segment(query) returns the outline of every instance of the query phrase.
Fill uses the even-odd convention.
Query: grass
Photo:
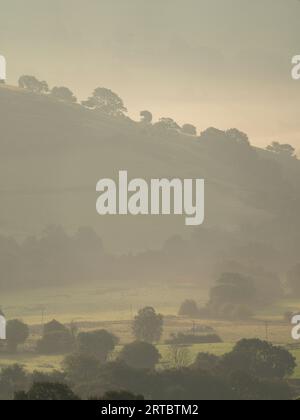
[[[36,370],[45,372],[49,372],[55,369],[60,369],[62,360],[63,360],[63,356],[40,356],[33,353],[19,353],[21,354],[11,356],[7,355],[0,355],[0,368],[6,367],[13,364],[19,364],[23,366],[27,371],[32,372]]]
[[[50,321],[55,318],[64,323],[75,322],[123,321],[132,319],[135,313],[142,307],[155,305],[156,309],[165,315],[177,313],[182,300],[197,294],[199,303],[204,303],[207,299],[207,292],[188,284],[176,287],[158,284],[144,287],[140,287],[135,284],[130,288],[124,288],[123,284],[113,286],[100,284],[92,286],[79,285],[69,288],[32,290],[24,291],[20,294],[12,293],[2,294],[0,304],[5,313],[7,318],[19,318],[32,325]]]
[[[47,371],[60,368],[64,356],[39,356],[34,353],[35,342],[39,337],[42,323],[50,321],[54,318],[64,323],[76,322],[80,330],[103,328],[115,333],[120,339],[120,346],[133,340],[131,329],[131,323],[135,313],[142,307],[154,304],[155,308],[165,315],[165,321],[163,342],[173,333],[191,331],[194,325],[210,325],[222,339],[224,343],[218,344],[202,344],[189,347],[191,362],[199,352],[206,352],[218,355],[222,355],[230,351],[236,342],[243,338],[259,338],[263,340],[267,338],[275,344],[282,345],[290,349],[296,358],[298,364],[294,377],[300,379],[300,350],[291,337],[291,326],[283,321],[283,314],[288,311],[294,311],[300,308],[300,301],[294,300],[283,300],[259,312],[254,320],[247,322],[233,322],[214,320],[195,320],[175,317],[181,302],[187,298],[195,297],[201,305],[207,300],[207,292],[187,284],[174,287],[158,285],[150,287],[138,287],[134,285],[130,290],[119,287],[99,286],[63,288],[58,291],[53,289],[26,291],[21,294],[7,294],[0,296],[5,304],[2,308],[8,318],[19,318],[31,325],[34,332],[26,346],[18,355],[9,356],[4,354],[0,354],[0,367],[16,363],[24,365],[29,371],[38,370]],[[159,350],[162,356],[161,367],[168,365],[168,345],[158,345]]]
[[[64,357],[63,355],[47,356],[42,356],[31,353],[23,352],[19,354],[10,356],[8,355],[0,354],[0,368],[2,368],[16,363],[25,367],[27,371],[32,372],[36,370],[48,372],[54,369],[60,369]],[[191,361],[195,360],[196,357],[199,352],[208,352],[220,356],[232,350],[233,345],[227,343],[223,344],[207,344],[190,346],[189,350]],[[160,365],[162,367],[168,365],[169,346],[165,345],[157,345],[158,349],[162,357]],[[120,351],[121,347],[119,347],[114,354],[114,358],[116,358],[119,351]]]

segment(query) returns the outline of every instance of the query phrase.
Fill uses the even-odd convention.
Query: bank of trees
[[[37,350],[52,354],[58,352],[66,353],[61,370],[48,373],[35,371],[31,374],[18,365],[13,365],[2,369],[0,375],[0,399],[31,400],[118,399],[119,396],[134,398],[166,399],[225,400],[287,400],[298,396],[287,381],[293,374],[296,367],[296,361],[293,355],[286,349],[258,339],[244,339],[237,343],[231,352],[219,357],[209,353],[201,353],[194,359],[185,345],[175,342],[168,347],[169,364],[165,364],[164,369],[157,369],[162,357],[158,349],[153,343],[161,338],[162,330],[162,317],[152,308],[144,308],[138,313],[132,325],[138,324],[138,331],[142,331],[144,339],[136,340],[117,349],[118,339],[108,331],[102,330],[78,332],[76,328],[67,327],[54,320],[44,326],[42,339],[38,342]],[[16,329],[13,336],[14,352],[17,344],[21,344],[26,337],[24,324],[14,321],[10,325]],[[203,332],[210,332],[207,328],[203,327]]]
[[[297,397],[297,392],[287,380],[293,373],[296,365],[294,357],[285,349],[259,340],[241,340],[231,352],[220,357],[209,354],[199,354],[194,362],[186,363],[187,359],[181,355],[176,354],[177,367],[156,370],[152,366],[130,366],[124,358],[115,361],[95,364],[95,359],[90,355],[72,362],[67,357],[61,372],[45,373],[35,372],[31,374],[27,372],[21,367],[17,365],[2,369],[0,376],[0,390],[1,398],[6,397],[22,400],[57,400],[98,399],[117,400],[122,398],[130,400],[146,398],[162,400],[166,399],[175,400],[190,399],[201,400],[289,400]]]
[[[217,279],[216,283],[211,287],[208,302],[204,307],[200,307],[195,300],[187,300],[182,303],[178,315],[191,318],[222,319],[236,321],[245,321],[251,319],[254,315],[257,309],[271,304],[284,296],[284,289],[279,278],[271,273],[263,272],[258,272],[256,277],[236,272],[223,272]],[[296,289],[300,284],[297,267],[289,274],[289,283],[292,288]]]
[[[124,118],[128,112],[123,100],[119,95],[110,89],[103,87],[98,87],[93,91],[92,95],[78,104],[78,100],[74,93],[68,87],[62,86],[56,86],[50,89],[48,83],[40,80],[34,76],[28,75],[24,75],[19,78],[19,87],[34,94],[47,95],[55,100],[69,104],[77,104],[89,109],[114,118]],[[181,127],[176,121],[168,117],[160,118],[159,121],[153,124],[153,116],[151,112],[146,110],[140,112],[141,121],[140,122],[146,126],[153,126],[153,129],[162,132],[176,132],[191,136],[197,136],[197,128],[191,124],[185,124]]]

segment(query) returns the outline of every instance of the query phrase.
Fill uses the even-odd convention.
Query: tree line
[[[0,397],[4,399],[27,400],[77,400],[81,399],[100,400],[137,399],[178,400],[289,400],[297,398],[297,391],[288,379],[293,373],[296,365],[294,357],[285,349],[260,340],[249,339],[238,342],[231,352],[219,357],[212,354],[199,353],[193,363],[188,366],[161,370],[156,368],[154,363],[146,365],[133,367],[127,362],[135,358],[153,359],[153,353],[144,353],[144,348],[134,349],[129,344],[124,351],[131,357],[127,360],[120,358],[114,361],[103,362],[89,354],[74,354],[67,356],[63,363],[61,370],[48,373],[36,371],[29,373],[19,365],[12,365],[1,370],[0,377]]]
[[[18,84],[20,88],[35,94],[46,95],[56,100],[69,104],[79,104],[88,109],[96,111],[108,116],[126,118],[128,110],[124,103],[123,99],[116,93],[110,89],[102,87],[96,88],[90,97],[80,102],[70,88],[63,86],[57,86],[50,88],[47,82],[38,80],[35,76],[29,75],[24,75],[19,78]],[[140,122],[146,126],[153,126],[155,129],[163,131],[178,132],[190,136],[197,136],[197,128],[193,124],[187,123],[181,126],[173,119],[169,117],[161,117],[157,123],[153,124],[153,115],[149,110],[144,110],[139,113],[141,118]],[[296,149],[292,146],[288,144],[276,142],[272,142],[266,149],[275,154],[283,156],[296,158]],[[235,129],[227,131],[227,135],[238,142],[248,142],[247,134]]]

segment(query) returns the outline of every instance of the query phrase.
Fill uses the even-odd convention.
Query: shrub
[[[8,349],[11,353],[15,353],[17,351],[17,347],[25,342],[29,336],[29,327],[21,321],[19,320],[11,320],[7,322],[6,333],[7,343]]]
[[[136,341],[123,347],[123,348],[119,356],[120,360],[125,362],[129,367],[140,369],[154,369],[156,365],[159,361],[161,357],[156,347],[149,343]]]
[[[42,354],[64,354],[73,351],[75,343],[74,338],[70,330],[62,324],[55,320],[54,320],[44,326],[43,336],[41,340],[38,341],[37,346],[37,351]]]
[[[138,312],[138,314],[135,318],[133,324],[133,334],[137,340],[143,341],[151,343],[159,341],[162,335],[163,329],[163,316],[156,313],[154,309],[150,307],[146,307]]]
[[[17,392],[15,395],[14,400],[25,400],[32,401],[36,400],[41,401],[72,401],[79,400],[79,397],[75,395],[71,389],[67,385],[59,383],[46,383],[34,383],[31,387],[28,392]]]
[[[79,352],[85,354],[96,357],[98,359],[102,362],[106,362],[109,355],[114,349],[118,342],[118,338],[112,334],[105,330],[95,330],[97,331],[86,332],[80,333],[77,338],[78,342],[78,348]]]
[[[196,369],[208,371],[212,371],[217,367],[220,360],[220,358],[219,357],[212,354],[206,353],[199,353],[197,356],[192,368]]]

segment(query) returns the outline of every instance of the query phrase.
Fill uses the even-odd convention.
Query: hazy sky
[[[81,98],[87,96],[96,86],[110,87],[122,96],[132,116],[137,119],[139,110],[148,109],[152,111],[156,119],[162,116],[171,116],[181,123],[192,122],[201,130],[209,126],[221,128],[237,127],[247,132],[255,143],[264,145],[273,140],[292,143],[300,149],[300,82],[291,80],[291,57],[300,53],[300,1],[296,0],[59,0],[0,0],[1,9],[0,22],[0,53],[6,56],[8,63],[8,83],[15,84],[19,75],[26,73],[33,74],[48,81],[50,85],[67,85]]]

